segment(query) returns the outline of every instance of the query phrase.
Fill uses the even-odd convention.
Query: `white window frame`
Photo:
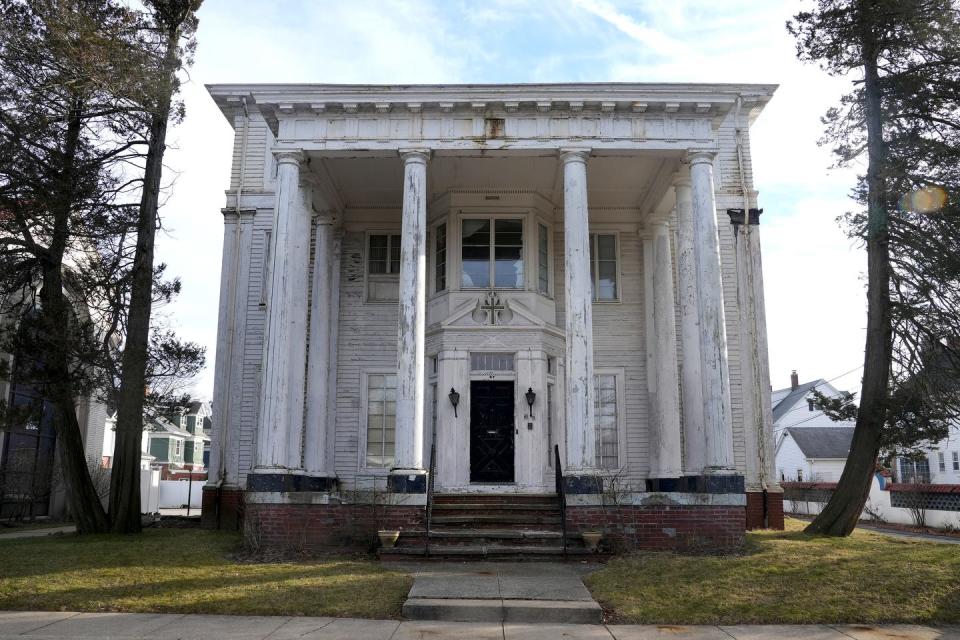
[[[441,295],[449,292],[452,288],[451,271],[453,243],[451,241],[451,226],[449,222],[449,216],[443,216],[432,223],[428,234],[430,238],[430,254],[428,262],[429,270],[429,291],[431,296]],[[437,263],[437,243],[439,239],[439,228],[446,224],[445,235],[446,244],[445,269],[445,286],[442,290],[438,290],[437,285],[436,271]]]
[[[601,375],[611,375],[615,377],[615,386],[617,397],[616,401],[617,415],[617,468],[601,469],[600,473],[614,474],[625,468],[627,464],[626,455],[626,415],[625,392],[625,370],[621,368],[595,368],[594,377]],[[596,384],[594,379],[594,388]]]
[[[396,305],[399,297],[391,299],[371,299],[370,283],[375,282],[396,283],[399,291],[399,273],[371,274],[369,270],[369,263],[370,241],[371,236],[401,236],[403,232],[399,229],[368,229],[364,235],[362,256],[363,256],[364,291],[364,304],[385,304]],[[388,264],[390,260],[389,251],[390,247],[388,238],[388,254],[387,258]]]
[[[537,270],[533,280],[533,289],[538,293],[552,299],[554,297],[555,285],[554,265],[555,261],[554,244],[554,231],[552,223],[538,215],[533,216],[533,228],[536,234],[536,241],[533,251]],[[546,291],[541,291],[539,287],[539,228],[541,225],[547,228],[547,271],[548,285]]]
[[[960,452],[956,451],[952,451],[952,467],[953,471],[960,471]]]
[[[623,277],[621,271],[622,267],[620,234],[618,230],[598,228],[591,228],[588,235],[590,246],[591,293],[592,302],[596,304],[613,304],[622,302]],[[615,298],[601,299],[597,297],[599,286],[598,242],[597,237],[601,235],[613,236],[615,245],[616,293]]]
[[[388,476],[391,469],[387,467],[370,467],[366,464],[368,429],[368,401],[369,377],[375,375],[396,375],[398,371],[394,368],[373,368],[364,369],[361,374],[359,424],[358,429],[359,434],[358,469],[364,475]],[[395,433],[395,447],[396,445],[396,431]]]
[[[455,245],[457,282],[460,291],[481,291],[493,289],[507,291],[521,291],[528,290],[531,276],[530,262],[536,262],[531,259],[530,224],[530,210],[502,210],[495,213],[463,213],[458,216]],[[463,224],[465,220],[486,220],[495,221],[499,219],[514,220],[520,220],[522,227],[523,243],[521,249],[521,258],[523,265],[523,277],[520,287],[498,287],[495,283],[495,262],[493,258],[493,252],[495,245],[495,222],[491,226],[491,235],[489,271],[490,282],[488,286],[465,286],[463,276]],[[448,264],[450,263],[449,256],[450,249],[448,244]],[[450,284],[449,271],[448,272],[448,289]]]
[[[945,453],[941,451],[942,452],[938,452],[938,471],[941,473],[946,473],[947,467],[946,469],[946,464]]]

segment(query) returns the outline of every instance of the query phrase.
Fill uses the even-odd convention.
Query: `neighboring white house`
[[[853,433],[854,422],[835,422],[814,406],[814,390],[830,397],[837,397],[842,393],[822,378],[800,384],[797,372],[793,371],[791,375],[791,387],[772,391],[772,411],[774,423],[777,477],[782,481],[805,481],[836,482],[842,474]]]
[[[897,482],[910,483],[960,484],[960,424],[952,425],[946,438],[924,449],[925,457],[918,460],[895,458],[893,464],[894,477]]]

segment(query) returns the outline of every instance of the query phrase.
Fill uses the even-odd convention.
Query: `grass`
[[[612,560],[607,567],[588,576],[585,581],[594,596],[605,608],[612,609],[615,622],[645,624],[856,623],[960,623],[960,545],[903,540],[861,530],[844,539],[810,537],[802,533],[803,522],[788,519],[786,532],[749,532],[742,556],[696,556],[667,553],[645,553]]]
[[[261,563],[240,562],[230,557],[238,548],[239,538],[237,534],[189,529],[149,529],[139,536],[56,536],[28,539],[0,540],[0,610],[40,610],[162,612],[251,615],[299,615],[380,618],[397,618],[412,581],[407,574],[386,570],[373,561],[341,557],[308,561]]]

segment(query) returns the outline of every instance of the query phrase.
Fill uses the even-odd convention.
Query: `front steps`
[[[588,558],[597,556],[586,549],[579,534],[567,533],[565,553],[559,499],[555,494],[439,494],[434,496],[431,530],[428,537],[425,529],[402,531],[395,547],[378,551],[382,560],[402,560],[428,557],[433,559],[478,560],[561,560],[565,558]]]

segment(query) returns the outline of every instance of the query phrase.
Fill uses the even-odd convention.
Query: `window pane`
[[[615,469],[619,467],[618,455],[619,451],[619,442],[616,389],[616,377],[612,375],[595,375],[595,398],[596,460],[598,468]]]
[[[388,468],[393,465],[393,455],[395,436],[395,397],[396,375],[371,375],[367,377],[368,387],[368,399],[366,432],[367,436],[366,463],[367,467],[381,467]]]
[[[549,252],[548,231],[547,227],[543,225],[538,225],[538,290],[543,293],[548,293],[549,289],[549,273],[548,264]]]
[[[372,274],[380,274],[387,273],[387,249],[388,237],[385,235],[370,235],[369,240],[368,267],[368,272]]]
[[[612,261],[616,261],[616,243],[614,235],[598,235],[597,237],[598,259],[602,261],[607,260]]]
[[[522,220],[506,220],[502,219],[494,221],[495,237],[495,283],[496,287],[515,288],[523,288],[523,272],[522,253],[523,237],[522,233],[523,227]]]
[[[435,288],[438,292],[446,289],[446,224],[442,224],[437,227],[435,245],[436,249],[435,262]]]
[[[463,220],[462,233],[462,287],[468,287],[485,288],[490,286],[490,220],[483,220],[470,219]]]
[[[390,238],[390,257],[391,255],[390,269],[389,273],[398,274],[400,269],[400,256],[401,246],[400,235],[392,235]]]

